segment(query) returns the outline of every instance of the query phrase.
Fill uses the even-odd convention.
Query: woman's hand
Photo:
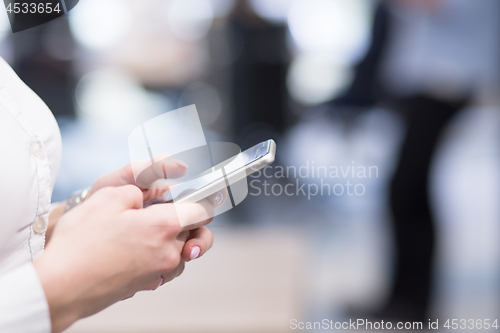
[[[145,201],[149,200],[169,190],[168,183],[157,181],[163,178],[178,178],[184,176],[187,171],[187,165],[183,162],[169,158],[169,155],[164,154],[156,157],[153,164],[149,161],[143,161],[134,163],[100,177],[95,181],[86,197],[88,198],[99,190],[106,187],[116,187],[128,185],[135,185],[141,189]],[[49,218],[49,225],[46,234],[46,243],[50,241],[53,231],[64,212],[66,202],[62,202],[56,207],[52,211]],[[136,181],[134,174],[134,169],[140,176]]]
[[[155,157],[153,165],[149,160],[145,161],[135,162],[115,171],[100,177],[92,186],[87,197],[89,197],[98,190],[109,186],[114,187],[128,185],[135,185],[142,191],[144,202],[154,198],[169,190],[169,185],[162,179],[176,179],[184,176],[187,172],[188,166],[185,162],[171,158],[169,154],[162,154]],[[190,231],[182,253],[183,260],[190,261],[200,257],[210,248],[213,241],[213,234],[208,228],[203,227],[199,229],[194,229]],[[207,198],[214,208],[220,207],[227,200],[227,191],[225,189]],[[223,199],[216,200],[215,198],[222,195]],[[134,172],[139,177],[134,176]]]
[[[149,161],[135,162],[115,171],[105,175],[96,180],[92,186],[87,196],[91,196],[100,189],[106,187],[113,187],[129,185],[135,185],[143,192],[143,201],[149,200],[169,190],[169,185],[160,179],[174,179],[182,177],[186,174],[188,167],[183,161],[173,159],[165,154],[163,154],[156,157],[153,164]]]
[[[211,247],[214,237],[204,226],[213,219],[213,206],[207,199],[197,203],[161,204],[142,209],[144,194],[138,187],[129,185],[120,187],[107,187],[97,191],[81,205],[63,215],[44,253],[34,263],[46,294],[50,309],[53,332],[59,332],[68,327],[76,320],[93,314],[120,300],[133,296],[137,291],[155,289],[161,284],[171,280],[181,274],[184,268],[184,262],[190,259],[194,248],[199,246],[201,255]]]
[[[153,164],[149,161],[135,162],[101,177],[94,182],[87,196],[89,198],[94,195],[97,191],[106,187],[116,187],[128,185],[135,185],[140,189],[143,195],[143,202],[147,201],[169,190],[169,185],[161,179],[173,179],[182,177],[186,174],[188,166],[182,161],[172,159],[168,154],[163,154],[156,157]],[[207,249],[205,244],[200,244],[201,240],[197,237],[202,235],[212,239],[213,243],[213,235],[205,226],[199,230],[193,230],[189,233],[186,245],[183,252],[183,257],[185,261],[189,261],[201,257]],[[46,235],[46,242],[49,243],[54,229],[64,212],[65,202],[56,207],[51,214],[49,226]],[[227,198],[227,190],[223,190],[207,198],[212,204],[214,208],[220,207]],[[223,199],[214,200],[216,197],[222,195]],[[134,173],[138,174],[137,181]]]

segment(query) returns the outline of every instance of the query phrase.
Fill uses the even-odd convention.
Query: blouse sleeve
[[[7,333],[51,333],[51,325],[49,309],[43,288],[32,263],[27,263],[5,274],[0,276],[0,332]]]

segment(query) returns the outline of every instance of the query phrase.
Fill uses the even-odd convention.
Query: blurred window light
[[[79,43],[91,49],[103,49],[112,47],[125,38],[132,24],[132,14],[127,1],[119,0],[86,0],[81,2],[69,13],[70,27],[72,32]]]
[[[295,100],[306,105],[313,105],[325,102],[339,95],[345,89],[352,79],[352,73],[349,68],[338,63],[333,59],[328,57],[316,55],[300,55],[294,59],[289,69],[287,80],[288,91]]]
[[[293,39],[301,51],[328,54],[347,65],[355,62],[365,53],[369,43],[371,20],[371,2],[366,0],[295,0],[288,14],[289,28]]]
[[[271,21],[278,22],[286,22],[288,15],[290,9],[295,0],[250,0],[250,4],[254,11],[261,17]]]
[[[148,92],[132,77],[120,71],[112,70],[103,70],[86,74],[79,82],[76,91],[76,100],[79,106],[78,115],[84,119],[99,123],[115,130],[128,130],[135,127],[146,120],[154,117],[172,107],[167,99],[162,96]]]
[[[205,36],[211,26],[214,16],[213,9],[210,0],[173,0],[168,3],[168,20],[170,28],[175,36],[181,39],[189,41],[197,40]]]

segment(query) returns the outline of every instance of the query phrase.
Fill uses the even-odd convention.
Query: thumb
[[[138,175],[136,179],[136,185],[143,189],[147,189],[151,187],[154,182],[160,179],[173,179],[181,177],[185,175],[188,167],[187,164],[182,161],[173,159],[171,157],[163,158],[159,157],[155,158],[155,162],[142,170]]]

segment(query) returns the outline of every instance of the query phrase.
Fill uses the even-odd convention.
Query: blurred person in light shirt
[[[389,317],[423,320],[428,314],[432,285],[432,267],[435,250],[435,223],[429,197],[429,180],[430,168],[441,134],[456,114],[466,106],[475,103],[494,102],[488,97],[498,87],[500,26],[500,3],[495,0],[487,0],[475,2],[466,0],[401,0],[388,2],[392,19],[390,26],[389,38],[385,56],[381,66],[380,79],[396,109],[402,111],[407,121],[407,132],[401,148],[398,164],[391,185],[391,205],[395,227],[397,258],[395,279],[390,299],[383,313]]]
[[[390,187],[390,202],[395,233],[396,261],[394,279],[387,303],[374,314],[387,319],[402,320],[425,320],[429,310],[432,287],[432,268],[435,250],[435,223],[429,196],[429,177],[431,165],[440,138],[444,130],[457,113],[468,105],[486,105],[498,107],[497,93],[499,85],[500,2],[493,0],[476,1],[462,0],[388,0],[379,2],[378,14],[375,20],[372,45],[365,58],[357,65],[355,78],[351,87],[341,98],[333,101],[332,105],[372,106],[380,102],[402,113],[407,125],[396,168]]]

